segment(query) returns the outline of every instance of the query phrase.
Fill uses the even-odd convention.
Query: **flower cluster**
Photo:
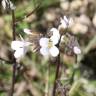
[[[60,24],[57,29],[55,28],[50,29],[50,32],[52,35],[48,37],[49,36],[40,38],[38,42],[40,47],[40,53],[44,56],[50,56],[54,57],[58,56],[60,52],[59,53],[60,49],[59,51],[59,46],[56,45],[60,45],[60,42],[62,42],[62,37],[63,39],[64,35],[61,35],[59,31],[60,31],[60,27],[63,26],[61,27],[65,29],[71,26],[73,21],[72,20],[70,17],[69,19],[65,16],[62,18],[60,18]],[[19,58],[24,56],[26,53],[28,49],[28,46],[32,44],[32,43],[24,41],[24,40],[19,41],[15,40],[17,41],[12,41],[11,46],[12,49],[15,50],[14,54],[15,58]],[[75,54],[80,54],[81,52],[80,48],[77,46],[73,46],[72,49]],[[32,35],[32,33],[30,29],[25,28],[24,31],[27,35]]]
[[[73,19],[71,18],[68,19],[65,15],[63,18],[60,18],[60,26],[59,24],[58,29],[54,28],[51,29],[50,31],[51,31],[53,35],[49,38],[44,37],[40,39],[39,43],[41,47],[40,52],[43,56],[50,55],[54,57],[58,56],[59,52],[59,49],[55,46],[59,43],[63,41],[61,40],[63,36],[61,35],[59,31],[60,31],[60,28],[66,29],[67,28],[71,26],[72,26],[73,22]],[[76,54],[80,54],[81,52],[80,48],[78,46],[74,46],[73,48],[73,52]]]

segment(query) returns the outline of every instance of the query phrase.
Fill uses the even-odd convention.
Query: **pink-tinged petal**
[[[76,45],[73,49],[74,53],[78,55],[78,54],[82,54],[81,53],[80,47],[79,49]]]
[[[72,18],[68,18],[65,16],[62,18],[60,18],[60,22],[61,24],[59,26],[59,30],[60,28],[64,28],[71,27],[73,24],[73,19]]]
[[[66,23],[70,22],[69,21],[67,17],[65,15],[63,18]]]
[[[48,47],[49,38],[41,38],[39,41],[40,46],[43,47]]]
[[[18,50],[16,49],[20,48],[24,46],[24,42],[20,41],[12,41],[11,46],[11,48],[14,50]]]
[[[40,50],[40,53],[44,56],[48,56],[49,54],[49,49],[47,48],[42,47]]]
[[[58,48],[55,46],[53,46],[53,47],[49,49],[50,55],[54,57],[58,56],[59,52]]]
[[[58,25],[63,28],[67,28],[67,26],[68,26],[66,21],[64,19],[60,18],[60,23],[62,24]]]
[[[32,34],[30,29],[26,28],[25,27],[24,31],[26,34],[31,35]]]

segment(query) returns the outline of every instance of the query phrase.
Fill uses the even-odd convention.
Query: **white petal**
[[[16,8],[12,2],[10,0],[9,3],[11,10],[15,10]]]
[[[27,51],[28,50],[26,50],[23,48],[18,48],[15,52],[14,54],[15,58],[19,58],[24,57],[24,56]]]
[[[11,46],[11,48],[14,50],[18,50],[16,49],[20,48],[24,46],[24,42],[20,41],[12,41]]]
[[[81,52],[80,47],[79,49],[76,45],[73,49],[74,53],[77,54],[81,54]]]
[[[56,36],[51,36],[50,39],[52,41],[53,45],[54,45],[58,44],[59,38]]]
[[[55,46],[53,46],[53,47],[49,49],[50,54],[54,57],[58,56],[59,52],[58,48]]]
[[[64,42],[64,36],[65,35],[61,36],[61,42]]]
[[[6,1],[4,0],[2,0],[2,5],[5,10],[6,8]]]
[[[48,47],[49,38],[41,38],[39,41],[40,46],[43,47]]]
[[[60,18],[60,24],[61,22],[60,26],[64,27],[62,28],[67,28],[67,23],[64,19]]]
[[[47,48],[42,47],[40,50],[40,53],[44,56],[48,56],[49,54],[49,49]]]
[[[64,15],[64,19],[61,21],[64,26],[65,26],[66,23],[66,26],[69,27],[73,25],[73,19],[72,18],[68,18],[65,16]],[[65,24],[64,23],[65,21]]]
[[[71,27],[74,23],[73,19],[71,18],[69,18],[68,26]]]
[[[68,23],[69,21],[67,17],[65,15],[64,17],[64,21]]]
[[[29,35],[32,34],[30,29],[26,28],[25,27],[24,32]]]
[[[58,36],[56,37],[60,38],[60,34],[58,30],[56,28],[52,28],[50,31],[52,32],[53,36]]]

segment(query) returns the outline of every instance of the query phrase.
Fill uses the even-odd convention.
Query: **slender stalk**
[[[56,71],[54,84],[53,91],[53,95],[51,96],[55,96],[56,90],[57,85],[56,82],[59,76],[60,63],[60,53],[57,58],[57,62]]]
[[[15,23],[15,13],[13,9],[12,12],[12,23],[13,35],[13,40],[16,40],[16,36]]]
[[[39,4],[38,4],[36,8],[35,8],[30,12],[25,15],[26,16],[19,18],[21,19],[16,20],[16,24],[17,23],[23,22],[22,21],[30,16],[37,11],[40,7],[41,3]]]
[[[60,52],[57,58],[56,65],[56,71],[54,83],[53,91],[52,95],[53,94],[52,96],[55,96],[57,84],[56,82],[57,82],[59,75],[60,63]],[[57,46],[59,50],[59,46],[62,34],[60,37],[60,39],[57,45]]]
[[[54,83],[53,91],[53,95],[51,96],[55,96],[56,92],[57,82],[59,76],[60,64],[61,66],[60,61],[60,52],[56,60],[56,71]],[[62,36],[61,34],[60,39],[57,45],[58,49],[59,49],[59,48],[60,44],[59,46],[60,42]]]
[[[11,91],[10,96],[13,96],[14,90],[15,79],[16,71],[16,67],[17,63],[16,65],[16,60],[14,56],[13,56],[12,60],[13,58],[12,62],[13,60],[13,70],[12,83]],[[13,9],[12,12],[12,24],[13,34],[12,32],[13,36],[13,40],[16,40],[16,36],[15,27],[15,13]]]

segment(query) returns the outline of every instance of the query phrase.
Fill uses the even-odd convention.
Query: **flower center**
[[[51,48],[53,46],[53,42],[49,39],[48,46],[48,48]]]

